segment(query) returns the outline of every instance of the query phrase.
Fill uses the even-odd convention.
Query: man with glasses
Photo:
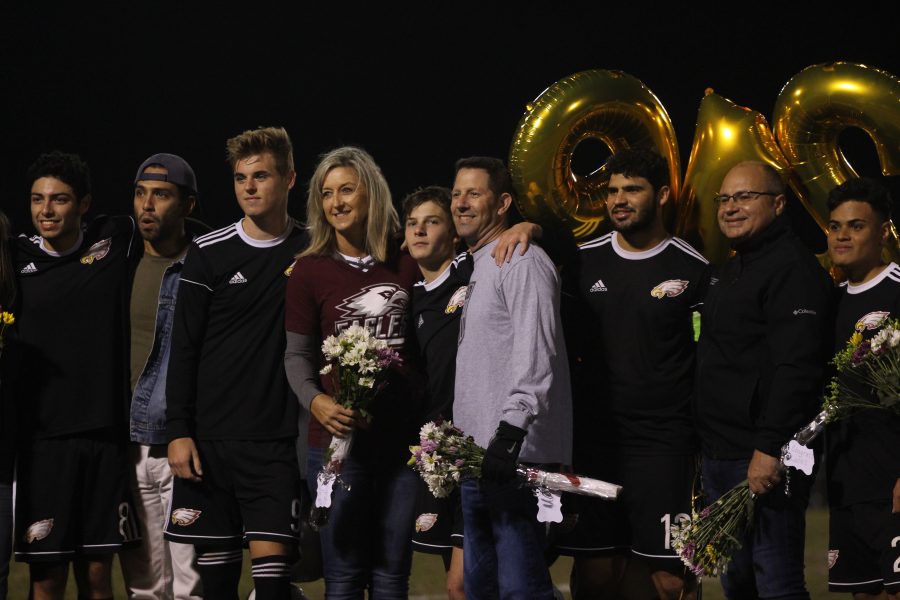
[[[805,514],[811,477],[792,476],[788,495],[780,459],[782,446],[815,415],[821,394],[821,384],[829,347],[831,282],[812,254],[792,232],[785,213],[785,186],[771,165],[747,161],[733,167],[723,180],[716,202],[720,229],[731,242],[734,254],[714,273],[704,305],[698,349],[695,402],[697,425],[701,439],[703,487],[711,502],[745,479],[757,497],[753,525],[721,579],[727,597],[809,598],[804,581]]]

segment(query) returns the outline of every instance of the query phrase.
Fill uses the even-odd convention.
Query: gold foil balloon
[[[553,84],[528,105],[514,135],[509,158],[509,168],[517,191],[519,208],[527,218],[537,221],[562,223],[571,228],[577,241],[587,240],[597,235],[599,227],[606,218],[604,198],[609,175],[601,164],[589,175],[579,176],[572,172],[572,157],[578,144],[589,137],[601,140],[614,153],[628,147],[654,146],[669,162],[673,198],[677,198],[680,178],[680,162],[674,130],[668,115],[656,96],[638,79],[620,71],[590,70],[571,75]]]
[[[694,139],[679,205],[679,215],[676,232],[688,239],[712,262],[721,262],[728,256],[729,242],[721,233],[717,219],[717,208],[713,201],[726,174],[737,163],[750,160],[768,163],[781,173],[790,172],[790,165],[779,149],[765,119],[760,113],[741,106],[707,89],[699,109]]]
[[[827,197],[832,188],[858,175],[842,153],[838,144],[840,133],[848,127],[858,127],[867,133],[874,142],[883,175],[900,175],[900,79],[888,72],[854,63],[837,62],[807,67],[787,82],[778,97],[775,108],[775,131],[779,144],[795,169],[794,189],[824,228],[828,218]],[[886,258],[900,261],[900,242],[893,227]]]
[[[795,190],[824,225],[828,217],[827,196],[834,187],[857,175],[840,150],[838,140],[840,133],[848,127],[858,127],[867,133],[874,142],[884,176],[900,174],[900,80],[892,74],[860,64],[838,62],[807,67],[786,83],[777,100],[774,113],[775,133],[782,150],[796,172]]]

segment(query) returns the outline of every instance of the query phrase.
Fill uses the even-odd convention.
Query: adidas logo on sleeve
[[[241,284],[249,282],[242,274],[239,270],[233,275],[229,281],[229,284]]]

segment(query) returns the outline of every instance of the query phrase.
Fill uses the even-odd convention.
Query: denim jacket
[[[179,286],[180,276],[184,261],[184,257],[167,267],[161,282],[153,344],[145,366],[135,386],[130,408],[130,440],[143,444],[166,444],[166,401],[165,392],[176,299]]]

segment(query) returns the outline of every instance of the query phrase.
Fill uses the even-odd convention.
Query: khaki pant
[[[173,475],[168,464],[165,445],[153,446],[135,443],[130,445],[130,457],[133,468],[131,485],[143,539],[140,546],[119,553],[129,598],[140,600],[202,600],[200,577],[196,569],[194,547],[188,544],[181,544],[163,540],[163,530],[168,514],[173,482]]]

